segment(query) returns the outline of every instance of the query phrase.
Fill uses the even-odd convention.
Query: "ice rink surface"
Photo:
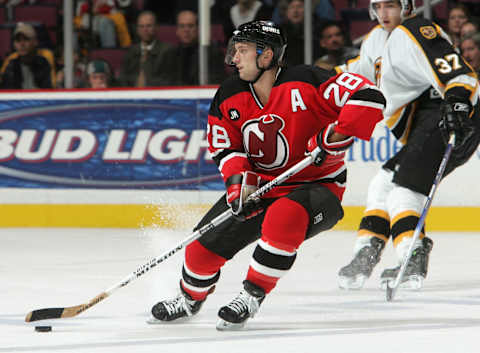
[[[159,300],[176,294],[183,256],[182,251],[123,288],[116,291],[107,299],[74,318],[24,323],[24,317],[29,311],[46,307],[65,307],[85,303],[124,278],[152,258],[171,248],[189,235],[190,231],[114,229],[0,229],[0,352],[141,353],[227,352],[264,353],[302,352],[421,353],[480,353],[480,234],[464,233],[429,233],[434,242],[430,263],[430,272],[423,289],[418,292],[399,290],[394,302],[386,302],[384,291],[378,289],[378,278],[384,268],[395,264],[390,243],[382,259],[362,291],[343,291],[337,288],[336,277],[339,268],[351,260],[354,232],[327,232],[303,243],[293,268],[263,303],[257,316],[249,321],[244,331],[235,332],[216,332],[215,327],[217,310],[239,293],[253,247],[248,247],[224,267],[221,279],[214,294],[209,297],[200,313],[189,322],[165,325],[146,325],[150,307]],[[34,325],[51,325],[54,329],[48,333],[34,332]]]

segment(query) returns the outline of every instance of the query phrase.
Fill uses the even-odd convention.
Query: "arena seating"
[[[118,75],[120,70],[123,59],[127,49],[121,48],[101,48],[99,49],[95,49],[90,52],[89,57],[90,60],[97,59],[102,59],[106,61],[110,66],[115,74]]]

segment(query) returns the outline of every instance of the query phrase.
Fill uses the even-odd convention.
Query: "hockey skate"
[[[248,319],[254,317],[265,297],[265,293],[263,289],[249,281],[245,280],[243,283],[245,289],[241,291],[237,297],[233,299],[230,303],[220,309],[218,313],[219,319],[216,326],[217,330],[222,331],[239,330],[244,327]]]
[[[428,267],[429,255],[433,246],[433,242],[430,238],[424,237],[422,241],[422,246],[415,249],[405,270],[402,280],[399,286],[406,289],[418,290],[422,288],[424,279],[425,279],[428,271]],[[381,289],[385,290],[388,282],[394,283],[402,265],[398,265],[396,268],[386,269],[381,273],[380,284]]]
[[[385,242],[381,239],[373,236],[370,240],[370,245],[364,247],[359,250],[351,262],[346,266],[340,269],[338,276],[338,284],[341,289],[351,290],[354,289],[361,289],[366,281],[370,276],[376,264],[379,262],[382,251],[385,246]]]
[[[190,295],[184,291],[180,285],[180,293],[173,299],[161,301],[153,306],[151,310],[151,316],[146,322],[150,324],[160,324],[180,319],[188,319],[199,311],[205,300],[199,301],[192,299]]]

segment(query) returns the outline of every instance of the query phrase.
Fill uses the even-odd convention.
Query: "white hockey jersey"
[[[438,94],[443,98],[447,92],[469,99],[474,107],[477,102],[479,93],[478,79],[474,71],[454,48],[447,34],[437,24],[418,16],[406,20],[389,34],[379,24],[370,32],[362,44],[359,56],[336,68],[337,72],[348,71],[360,74],[375,82],[385,96],[387,103],[384,113],[386,123],[399,142],[406,143],[419,97],[426,93],[430,94],[427,90]]]

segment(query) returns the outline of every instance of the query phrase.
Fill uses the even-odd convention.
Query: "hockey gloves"
[[[260,177],[255,173],[251,171],[245,171],[241,173],[233,175],[227,179],[226,183],[227,193],[227,201],[232,210],[233,215],[239,220],[242,221],[254,217],[263,211],[260,205],[260,199],[248,199],[247,201],[248,196],[255,192],[258,188],[260,183]]]
[[[353,144],[354,140],[353,136],[338,142],[328,142],[328,138],[334,131],[335,123],[332,123],[315,135],[310,138],[307,143],[307,152],[310,153],[319,146],[321,150],[313,161],[313,165],[327,167],[336,164],[343,160],[345,155],[345,151]]]
[[[441,106],[441,118],[439,122],[439,127],[445,142],[447,145],[451,133],[455,133],[455,141],[454,150],[462,149],[468,142],[475,132],[474,126],[469,118],[472,111],[472,106],[469,100],[451,95],[451,96],[446,97]]]

